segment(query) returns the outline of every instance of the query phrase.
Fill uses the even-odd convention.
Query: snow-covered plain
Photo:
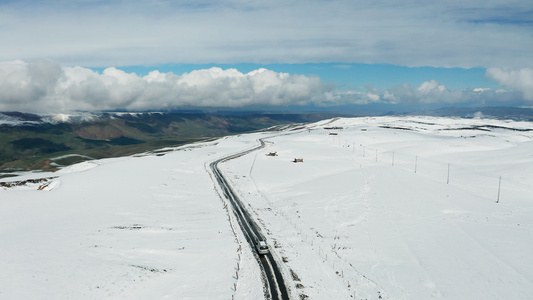
[[[38,184],[0,189],[0,299],[116,299],[261,299],[263,294],[259,268],[236,223],[211,178],[208,164],[218,158],[256,146],[258,138],[266,138],[267,147],[221,164],[221,169],[261,226],[278,260],[282,261],[295,299],[450,299],[529,299],[533,291],[533,124],[527,122],[421,117],[378,117],[328,120],[309,125],[302,129],[240,135],[139,156],[84,162],[51,174],[36,173],[2,181],[21,180],[25,178],[51,177],[48,187]],[[292,163],[293,158],[304,158],[302,163]],[[275,151],[278,156],[266,156]]]

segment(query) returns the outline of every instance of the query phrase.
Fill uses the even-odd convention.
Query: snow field
[[[533,242],[530,237],[533,227],[533,130],[532,123],[492,120],[419,117],[378,117],[328,120],[309,125],[303,130],[247,134],[131,157],[84,162],[55,173],[30,173],[10,180],[51,177],[44,190],[36,190],[41,183],[0,189],[0,299],[262,299],[263,293],[260,271],[255,258],[210,173],[209,163],[221,157],[255,147],[259,138],[265,138],[268,147],[218,165],[263,230],[277,260],[281,261],[294,299],[528,299],[533,292]],[[293,158],[304,158],[303,163],[292,163]],[[344,129],[325,130],[325,125]],[[278,156],[265,156],[270,152],[277,152]]]
[[[319,125],[296,134],[269,138],[269,147],[260,152],[221,165],[244,198],[248,200],[259,222],[268,228],[267,237],[300,280],[292,283],[301,285],[295,293],[315,299],[493,299],[527,299],[533,290],[532,241],[530,237],[533,217],[532,157],[533,135],[531,131],[516,131],[494,127],[487,131],[464,129],[473,126],[487,125],[523,129],[533,128],[530,123],[483,120],[470,120],[435,118],[383,118],[339,119],[327,126],[343,126],[343,130],[325,130]],[[496,203],[500,175],[502,179],[500,203]],[[291,163],[296,157],[305,159],[303,163]],[[278,157],[265,156],[270,152],[277,152]]]
[[[55,174],[56,188],[49,191],[28,190],[24,187],[0,191],[0,298],[6,299],[231,299],[236,293],[234,287],[238,283],[240,294],[253,298],[262,297],[263,293],[258,268],[251,259],[250,251],[238,254],[239,245],[228,221],[228,214],[204,166],[206,162],[226,153],[240,151],[243,142],[224,139],[217,142],[185,147],[164,156],[128,157],[80,163]],[[236,279],[236,271],[241,256],[241,273],[247,276]]]

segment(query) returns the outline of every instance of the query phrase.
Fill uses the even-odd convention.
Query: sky
[[[93,0],[51,1],[4,1],[0,2],[0,111],[13,110],[33,112],[93,111],[97,110],[158,111],[198,108],[231,109],[253,107],[275,107],[287,109],[351,106],[355,108],[380,104],[396,109],[404,107],[425,108],[451,106],[533,106],[533,1],[464,0],[430,1],[357,0],[257,1],[228,0],[172,1],[107,1]]]

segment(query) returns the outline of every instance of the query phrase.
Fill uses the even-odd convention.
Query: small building
[[[265,155],[269,156],[277,156],[277,152],[271,152]]]
[[[303,162],[303,158],[295,158],[293,161],[294,163]]]

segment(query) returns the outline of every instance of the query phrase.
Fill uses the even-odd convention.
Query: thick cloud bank
[[[524,68],[516,70],[507,70],[499,68],[489,68],[486,73],[486,76],[491,79],[498,81],[500,85],[517,90],[523,94],[524,99],[531,101],[533,101],[533,68]]]
[[[51,112],[80,110],[87,111],[120,109],[134,111],[157,110],[168,110],[193,107],[241,107],[253,105],[302,105],[321,102],[330,98],[331,88],[315,76],[293,75],[260,69],[244,74],[235,69],[223,70],[219,68],[202,69],[179,75],[154,71],[143,77],[111,67],[104,70],[101,74],[86,68],[78,67],[63,67],[57,63],[45,59],[30,63],[15,61],[0,63],[0,111],[13,110],[32,112]]]
[[[359,90],[345,91],[337,91],[333,85],[325,83],[317,76],[310,76],[281,73],[261,68],[245,74],[235,69],[224,70],[216,67],[198,70],[180,75],[153,71],[145,76],[140,76],[111,67],[106,69],[101,73],[83,67],[63,67],[54,61],[40,60],[29,63],[19,60],[7,62],[0,62],[0,111],[18,111],[42,113],[53,113],[75,111],[105,111],[114,110],[137,111],[161,111],[194,108],[235,108],[257,106],[291,106],[306,105],[315,106],[360,105],[382,103],[398,106],[479,105],[507,105],[528,104],[533,101],[533,69],[524,69],[513,71],[494,68],[487,70],[487,77],[496,80],[502,85],[513,90],[494,90],[480,87],[471,89],[450,89],[435,80],[428,80],[417,86],[405,84],[386,89],[377,89],[370,86]]]

